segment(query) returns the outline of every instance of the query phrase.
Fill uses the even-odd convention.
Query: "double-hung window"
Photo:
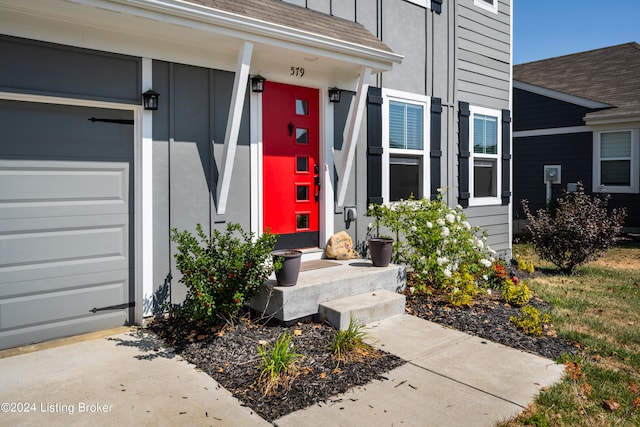
[[[427,172],[428,162],[428,120],[427,97],[390,90],[384,90],[383,117],[383,142],[384,146],[383,159],[383,196],[385,200],[394,201],[405,200],[412,196],[417,199],[429,196],[429,176]]]
[[[593,190],[598,192],[602,186],[607,192],[618,193],[639,193],[639,156],[640,146],[638,129],[594,132],[594,171]]]
[[[501,203],[500,193],[501,161],[501,142],[500,123],[501,115],[499,111],[470,106],[470,160],[469,164],[470,170],[470,189],[471,195],[469,205],[483,205]]]

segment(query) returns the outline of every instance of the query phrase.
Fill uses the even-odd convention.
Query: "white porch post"
[[[135,256],[139,261],[136,277],[135,292],[135,322],[142,325],[144,316],[152,316],[153,298],[153,170],[153,136],[152,132],[153,126],[153,118],[152,111],[141,110],[139,115],[141,136],[140,151],[140,161],[136,163],[140,166],[140,171],[135,175],[140,177],[140,183],[138,187],[140,194],[135,199],[141,201],[137,207],[142,213],[134,217],[140,221],[135,221],[135,226],[137,241],[133,247],[137,248]],[[142,92],[152,88],[152,60],[148,58],[142,58]]]
[[[226,129],[223,155],[217,188],[217,215],[224,215],[226,212],[226,208],[231,181],[233,167],[235,156],[240,125],[246,90],[253,47],[253,43],[249,42],[244,42],[238,56],[231,102]]]
[[[371,73],[370,67],[362,67],[358,80],[356,93],[352,104],[350,108],[344,133],[344,141],[343,156],[339,178],[338,194],[337,203],[340,207],[344,205],[349,178],[352,168],[355,156],[356,143],[358,136],[364,111]]]

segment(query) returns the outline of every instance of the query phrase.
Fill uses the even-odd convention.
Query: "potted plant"
[[[297,282],[300,268],[302,252],[298,250],[288,249],[278,250],[272,251],[272,253],[275,269],[275,273],[278,286],[294,286]]]
[[[374,217],[374,222],[372,228],[375,229],[375,236],[368,238],[368,244],[369,252],[373,265],[377,267],[385,267],[389,265],[392,256],[393,246],[393,239],[387,236],[382,236],[379,234],[380,220],[384,207],[377,204],[371,204],[366,215]]]

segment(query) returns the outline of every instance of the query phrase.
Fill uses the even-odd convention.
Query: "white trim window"
[[[383,196],[384,200],[392,201],[405,200],[412,196],[417,199],[429,196],[429,149],[428,97],[402,92],[383,89],[383,143]]]
[[[639,158],[640,146],[640,129],[627,129],[623,130],[594,132],[593,192],[600,191],[603,186],[608,193],[640,193],[640,181],[639,174],[640,163]]]
[[[481,8],[489,11],[496,14],[498,13],[498,0],[474,0],[474,5],[475,5]]]
[[[469,205],[482,205],[501,204],[501,151],[502,141],[500,129],[501,115],[499,111],[480,107],[470,106],[470,132],[469,139],[470,145],[469,178],[470,197]]]

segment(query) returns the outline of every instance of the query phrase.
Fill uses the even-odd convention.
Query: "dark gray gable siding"
[[[141,103],[141,59],[134,57],[66,46],[0,35],[0,57],[2,61],[0,68],[0,90],[6,91],[107,101],[134,104]]]
[[[543,179],[543,165],[561,165],[561,184],[552,186],[552,197],[558,197],[567,183],[581,181],[588,191],[592,186],[592,145],[593,137],[591,132],[570,134],[542,136],[519,138],[514,138],[514,156],[513,163],[514,191],[514,219],[523,218],[521,199],[527,199],[531,210],[535,211],[545,206],[546,189]]]
[[[514,88],[513,92],[514,116],[514,131],[518,131],[564,127],[581,126],[585,125],[583,118],[586,114],[595,110],[530,92],[520,89]]]

